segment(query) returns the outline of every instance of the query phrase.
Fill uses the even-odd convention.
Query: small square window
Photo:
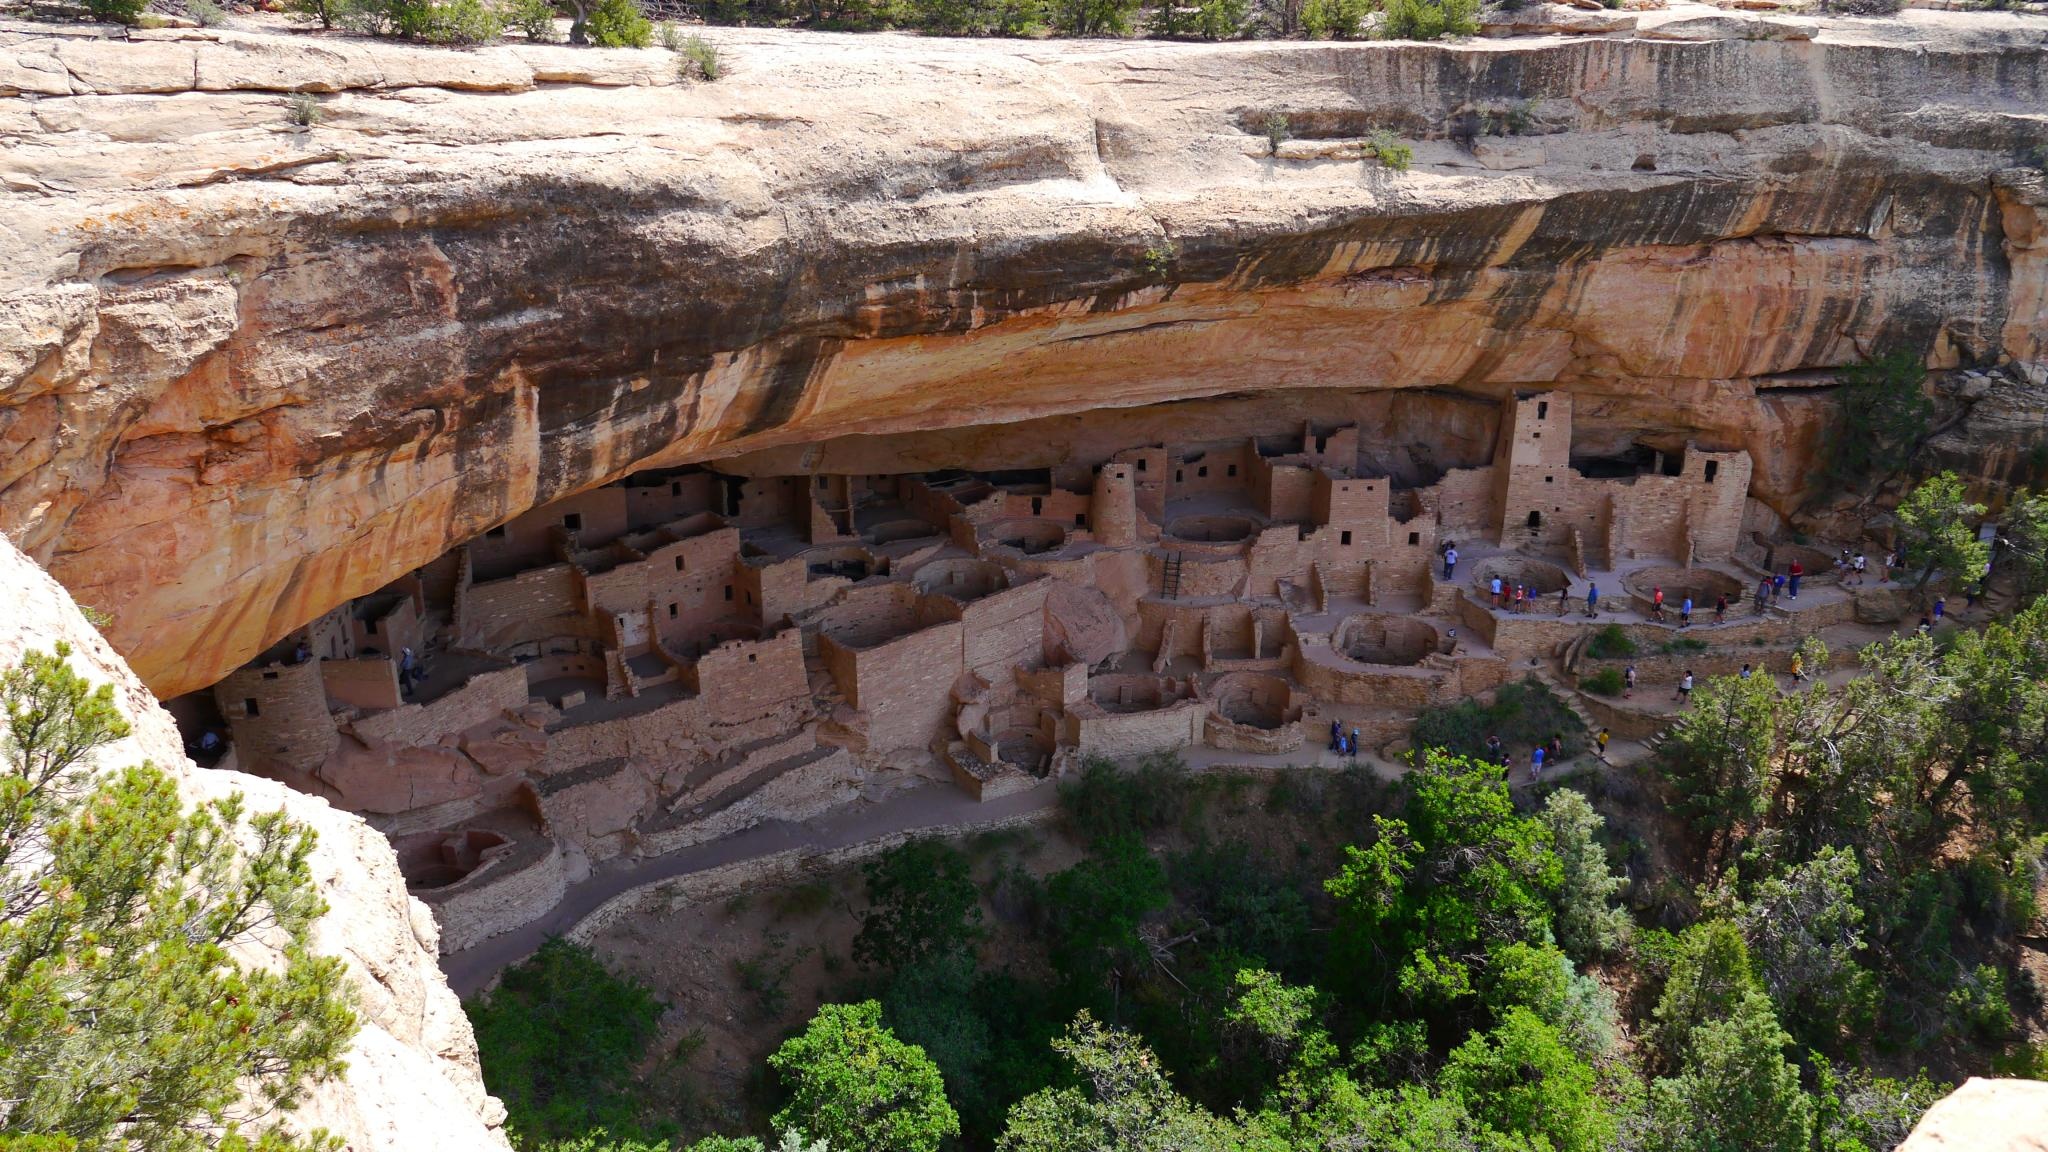
[[[674,566],[676,571],[680,572],[685,570],[685,557],[679,554],[674,557]]]
[[[669,618],[674,619],[678,617],[678,604],[671,601],[668,605],[668,614]]]
[[[580,513],[570,513],[563,516],[563,526],[570,531],[579,531],[582,527],[582,519]]]
[[[1184,477],[1182,470],[1177,469],[1175,473],[1175,482],[1179,483],[1183,481]]]
[[[1554,476],[1546,475],[1544,479],[1546,483],[1554,483]]]
[[[1087,525],[1087,513],[1076,513],[1074,520],[1075,526],[1085,528]]]
[[[1208,469],[1206,465],[1198,467],[1198,478],[1206,478],[1208,475]]]
[[[257,717],[261,714],[258,700],[254,698],[245,698],[244,705],[244,712],[247,717]]]
[[[671,496],[680,496],[681,485],[679,481],[671,483]]]
[[[485,532],[485,537],[491,539],[503,539],[507,534],[506,526],[500,525],[489,529]]]
[[[1539,401],[1538,408],[1537,419],[1542,420],[1547,419],[1548,404],[1547,401]]]
[[[264,672],[262,677],[266,680],[275,680],[279,679],[279,674],[275,672]]]
[[[750,653],[748,656],[748,663],[757,663],[757,654]]]
[[[1347,546],[1352,544],[1352,531],[1341,531],[1340,545]]]
[[[1541,440],[1541,432],[1532,433],[1532,439],[1537,440]]]
[[[817,490],[823,491],[828,488],[828,483],[827,478],[823,476],[818,476],[816,482]]]
[[[1412,532],[1408,534],[1408,544],[1411,546],[1419,546],[1419,532]]]
[[[730,602],[733,598],[733,587],[730,585],[724,585],[723,596],[724,600]]]
[[[1136,463],[1137,471],[1142,472],[1147,470],[1147,460],[1141,456]]]
[[[1236,464],[1227,465],[1227,477],[1235,477],[1238,472],[1238,468]]]

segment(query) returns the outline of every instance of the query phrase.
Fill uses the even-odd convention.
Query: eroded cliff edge
[[[103,770],[148,761],[176,776],[186,797],[196,802],[240,791],[253,811],[283,810],[319,834],[311,865],[313,879],[331,908],[315,927],[314,948],[347,962],[362,1026],[347,1054],[347,1075],[313,1090],[295,1117],[305,1127],[326,1127],[357,1152],[397,1152],[428,1148],[457,1152],[487,1152],[509,1148],[499,1128],[505,1111],[483,1088],[471,1026],[437,966],[437,927],[427,908],[408,895],[390,844],[355,816],[274,782],[242,774],[198,769],[186,758],[173,720],[55,582],[5,541],[0,541],[0,579],[10,594],[0,604],[0,667],[11,667],[30,648],[50,653],[59,641],[72,645],[71,664],[94,683],[111,683],[132,734],[99,753]]]
[[[724,31],[730,75],[711,85],[678,82],[667,54],[514,47],[459,53],[262,33],[141,33],[124,42],[19,26],[0,34],[0,529],[112,622],[110,636],[160,695],[206,685],[291,628],[533,505],[639,468],[769,450],[798,461],[868,441],[833,438],[977,426],[1186,398],[1311,389],[1436,389],[1483,397],[1538,383],[1573,389],[1590,436],[1696,435],[1755,455],[1755,495],[1783,511],[1799,498],[1817,411],[1811,374],[1896,344],[1928,348],[1939,365],[2048,359],[2048,188],[2022,158],[2048,138],[2048,27],[1998,14],[1911,13],[1891,21],[1757,21],[1681,7],[1638,32],[1433,45],[1013,43]],[[1357,141],[1378,126],[1414,143],[1415,168],[1400,174],[1358,157]],[[1459,126],[1524,100],[1525,134],[1470,147]],[[287,122],[285,92],[318,93],[320,120],[308,130]],[[1003,446],[1013,467],[1063,449],[1035,439]],[[1275,150],[1261,126],[1278,112],[1293,136]]]

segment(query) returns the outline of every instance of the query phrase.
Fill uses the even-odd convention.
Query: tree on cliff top
[[[309,1150],[334,1146],[326,1135],[287,1136],[278,1121],[299,1102],[306,1085],[337,1075],[355,1026],[340,961],[310,954],[310,928],[326,908],[312,885],[307,863],[315,835],[276,812],[245,818],[239,794],[187,810],[171,777],[147,765],[96,778],[93,753],[128,733],[107,685],[92,688],[68,666],[69,647],[59,644],[52,655],[32,651],[0,675],[0,711],[7,727],[0,749],[0,1133],[60,1138],[80,1149],[135,1147],[167,1152],[207,1149]],[[245,967],[233,953],[246,944],[276,948],[281,964]]]

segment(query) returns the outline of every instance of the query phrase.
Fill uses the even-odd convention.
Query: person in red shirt
[[[1791,564],[1788,570],[1788,591],[1790,598],[1796,599],[1798,597],[1801,578],[1805,574],[1805,570],[1799,562],[1795,560]]]

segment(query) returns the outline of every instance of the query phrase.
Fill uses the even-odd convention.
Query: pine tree
[[[188,809],[170,776],[148,765],[97,775],[94,754],[129,732],[107,684],[92,688],[68,666],[69,647],[59,643],[53,655],[32,651],[0,676],[0,710],[7,728],[0,746],[0,1134],[66,1138],[82,1149],[132,1147],[161,1152],[220,1149],[296,1152],[333,1147],[328,1136],[289,1136],[278,1126],[309,1085],[337,1074],[356,1026],[339,961],[310,953],[310,927],[325,910],[307,870],[315,835],[278,812],[246,816],[239,794]],[[235,958],[238,947],[259,943],[282,952],[281,964],[247,968]]]

